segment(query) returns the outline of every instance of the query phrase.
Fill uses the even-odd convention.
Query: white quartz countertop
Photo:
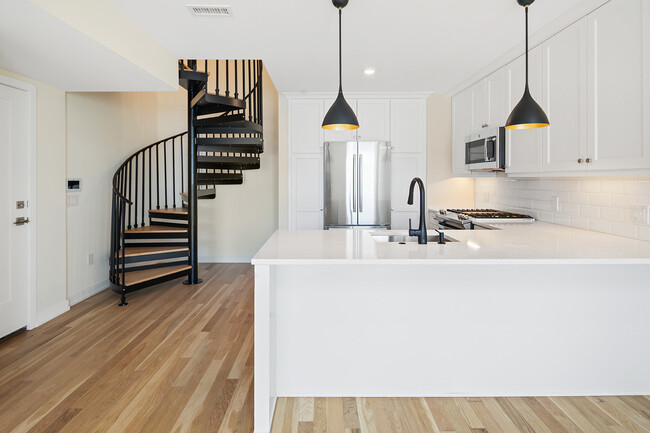
[[[267,241],[251,260],[254,265],[321,264],[502,264],[520,263],[541,264],[650,264],[650,242],[637,240],[541,222],[524,224],[504,224],[494,225],[500,230],[447,230],[445,235],[458,241],[440,245],[436,243],[421,245],[414,243],[400,244],[375,241],[372,234],[405,234],[405,231],[337,230],[277,230]],[[435,235],[436,231],[430,231],[428,235]]]

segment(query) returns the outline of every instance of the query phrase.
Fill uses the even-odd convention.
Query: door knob
[[[21,226],[30,222],[29,218],[21,217],[17,217],[14,223],[12,223],[18,226]]]

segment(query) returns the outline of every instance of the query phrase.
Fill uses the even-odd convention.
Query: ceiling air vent
[[[230,6],[204,5],[187,5],[187,6],[195,16],[232,16],[232,11]]]

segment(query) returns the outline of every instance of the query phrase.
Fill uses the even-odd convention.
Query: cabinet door
[[[470,173],[465,164],[465,139],[471,132],[472,106],[472,93],[471,88],[460,93],[453,98],[452,103],[452,162],[452,175],[456,177],[469,177]]]
[[[420,177],[426,186],[426,161],[423,154],[405,154],[393,152],[391,160],[391,205],[392,211],[412,211],[417,210],[418,203],[417,202],[412,206],[407,204],[410,183],[414,177]],[[416,189],[416,194],[420,193]]]
[[[489,127],[488,110],[488,96],[486,80],[481,80],[480,82],[471,87],[472,97],[472,117],[470,130],[468,134],[476,132],[483,128]]]
[[[508,108],[507,72],[506,68],[502,68],[488,77],[486,80],[486,84],[488,105],[488,115],[487,124],[491,127],[503,127],[505,124],[509,113]]]
[[[542,142],[544,130],[540,128],[524,130],[506,130],[507,173],[535,173],[541,171],[542,163]],[[506,77],[508,84],[508,116],[523,96],[525,87],[525,57],[521,56],[506,67]],[[542,47],[537,47],[529,52],[529,86],[531,94],[541,104],[543,100],[543,80]]]
[[[390,141],[390,101],[387,99],[357,99],[358,118],[360,127],[357,132],[358,141]]]
[[[544,59],[544,102],[543,106],[550,121],[550,126],[544,129],[543,154],[543,171],[553,171],[583,170],[587,168],[586,162],[588,137],[587,108],[588,102],[587,89],[587,19],[584,18],[543,43]]]
[[[290,149],[290,153],[314,153],[319,152],[322,145],[322,141],[323,101],[320,99],[297,99],[290,101],[290,111],[289,115],[290,123],[289,127]]]
[[[590,169],[640,169],[650,167],[650,152],[648,140],[644,140],[644,109],[643,105],[644,69],[643,61],[644,47],[642,36],[642,13],[644,7],[641,0],[613,0],[597,10],[588,17],[589,34],[589,145]],[[646,52],[650,49],[647,45]]]
[[[391,144],[395,152],[411,152],[415,153],[424,151],[426,144],[426,101],[423,99],[395,99],[391,101],[391,125],[390,129],[391,135]]]
[[[327,130],[323,129],[323,141],[356,141],[358,129],[351,130],[337,131]],[[323,118],[327,112],[335,101],[334,99],[325,99],[323,102]],[[348,103],[358,117],[357,104],[357,100],[353,99],[345,99]]]
[[[292,177],[291,181],[292,197],[292,220],[289,226],[294,229],[323,229],[323,186],[322,155],[320,154],[312,154],[296,155],[292,157]]]

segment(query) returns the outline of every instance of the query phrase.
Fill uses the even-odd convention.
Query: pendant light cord
[[[342,90],[342,32],[341,30],[342,26],[341,21],[342,23],[342,8],[339,8],[339,91],[341,94]]]
[[[526,56],[525,60],[526,76],[526,90],[530,89],[529,88],[528,79],[529,81],[529,67],[528,48],[529,44],[528,35],[528,6],[526,6],[525,9],[525,50]]]

